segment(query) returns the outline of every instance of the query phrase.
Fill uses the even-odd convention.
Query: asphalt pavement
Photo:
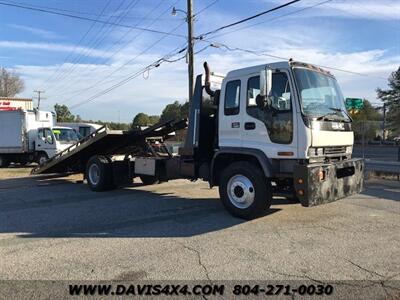
[[[293,201],[282,198],[275,199],[268,215],[254,221],[245,221],[230,216],[219,202],[217,189],[209,189],[207,183],[179,180],[151,186],[143,186],[139,183],[113,191],[101,193],[91,192],[85,184],[75,182],[81,178],[73,176],[64,178],[41,177],[5,179],[0,181],[0,279],[87,280],[292,280],[308,279],[316,282],[336,280],[369,280],[373,282],[400,281],[400,183],[395,181],[370,180],[362,194],[321,206],[305,208]],[[389,288],[385,293],[396,293],[400,290]]]

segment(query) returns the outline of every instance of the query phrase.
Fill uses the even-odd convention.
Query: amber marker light
[[[278,156],[294,156],[294,153],[292,152],[278,152]]]
[[[320,182],[321,180],[322,182],[325,178],[325,171],[324,171],[321,169],[318,174]]]

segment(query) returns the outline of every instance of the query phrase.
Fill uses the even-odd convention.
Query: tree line
[[[190,103],[186,102],[182,104],[178,101],[173,102],[173,103],[166,105],[162,111],[161,115],[149,115],[142,112],[135,115],[131,123],[106,122],[98,120],[97,121],[91,120],[84,120],[78,115],[72,114],[68,107],[65,105],[56,104],[54,107],[57,117],[57,122],[79,122],[94,123],[102,125],[107,125],[107,127],[113,130],[128,130],[134,128],[149,126],[153,125],[157,123],[172,120],[178,120],[183,119],[188,117],[189,104]]]

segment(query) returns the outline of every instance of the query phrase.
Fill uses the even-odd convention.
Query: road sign
[[[363,100],[364,99],[356,98],[346,98],[346,106],[347,110],[356,109],[362,109],[364,105]]]

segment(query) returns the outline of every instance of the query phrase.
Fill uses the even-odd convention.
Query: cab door
[[[38,151],[42,151],[46,152],[46,153],[49,158],[55,155],[56,153],[56,143],[55,138],[50,128],[39,128],[38,130],[38,134],[36,142],[36,150]]]
[[[242,81],[239,79],[231,79],[223,84],[221,96],[220,100],[219,119],[219,147],[241,147],[241,126],[242,128],[241,120],[240,105],[241,101]]]
[[[242,93],[245,98],[242,104],[242,108],[245,112],[243,115],[243,125],[241,134],[243,147],[262,150],[269,158],[295,158],[297,154],[296,146],[297,144],[295,132],[293,124],[295,108],[293,108],[294,100],[292,81],[288,72],[280,70],[279,72],[273,72],[272,79],[272,90],[267,100],[263,105],[257,104],[256,100],[260,90],[260,78],[259,74],[250,75],[247,79],[245,94]]]

